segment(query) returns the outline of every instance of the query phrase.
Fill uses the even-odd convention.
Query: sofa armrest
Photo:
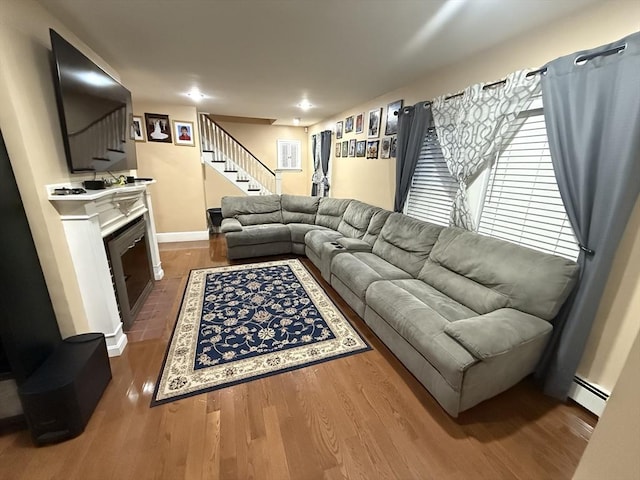
[[[508,308],[502,308],[487,314],[451,322],[445,328],[445,333],[457,341],[476,357],[482,360],[497,356],[508,352],[522,345],[550,334],[552,327],[550,323],[538,317]]]
[[[237,219],[233,218],[224,218],[221,223],[221,227],[220,231],[223,233],[235,232],[242,231],[243,229],[242,225]]]
[[[335,241],[346,249],[352,252],[356,251],[359,252],[371,252],[372,248],[370,244],[363,240],[352,238],[346,237],[342,237]]]

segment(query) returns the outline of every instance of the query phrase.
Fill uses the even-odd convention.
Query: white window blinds
[[[457,182],[451,177],[445,161],[434,129],[430,129],[425,137],[414,174],[407,201],[406,212],[408,216],[445,226],[449,226],[450,211],[457,188]]]
[[[277,140],[278,156],[277,168],[280,170],[301,169],[300,141],[294,140]]]
[[[543,112],[540,107],[523,113],[511,127],[507,138],[511,139],[500,154],[491,171],[478,229],[480,233],[499,238],[545,252],[576,260],[579,252],[576,240],[559,193],[550,155]]]

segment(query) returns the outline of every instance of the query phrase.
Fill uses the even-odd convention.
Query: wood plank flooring
[[[410,479],[571,479],[597,419],[575,404],[561,404],[540,394],[528,381],[452,419],[392,355],[359,318],[326,283],[308,260],[303,261],[374,350],[155,407],[148,408],[190,269],[227,264],[224,240],[216,235],[208,242],[162,244],[160,250],[166,277],[156,285],[129,336],[130,343],[122,356],[111,359],[113,378],[84,433],[76,439],[40,449],[32,446],[27,430],[0,433],[0,479],[14,480],[65,479],[118,479],[221,480]]]

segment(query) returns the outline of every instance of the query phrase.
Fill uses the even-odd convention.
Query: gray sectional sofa
[[[453,416],[511,387],[533,371],[551,334],[553,319],[575,284],[579,267],[572,261],[457,228],[442,227],[378,208],[356,200],[280,195],[250,197],[223,197],[221,230],[225,235],[230,259],[289,253],[304,254],[317,266],[322,275],[436,399],[449,414]]]

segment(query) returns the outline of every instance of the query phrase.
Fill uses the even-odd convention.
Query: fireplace
[[[101,332],[105,334],[109,356],[121,355],[127,345],[127,337],[123,330],[129,327],[151,286],[149,276],[156,280],[162,279],[164,274],[161,264],[153,215],[153,210],[148,185],[155,183],[151,181],[132,184],[74,195],[55,195],[54,189],[69,185],[47,185],[50,200],[60,214],[78,282],[87,319],[89,331]],[[110,251],[109,242],[114,240],[118,246],[117,237],[122,240],[123,249],[115,253]],[[124,234],[130,230],[131,237]],[[120,275],[120,281],[113,280]],[[151,274],[150,269],[149,256],[151,260]],[[80,185],[71,184],[73,188]]]
[[[145,300],[148,296],[153,286],[153,276],[151,260],[144,219],[140,217],[104,239],[108,255],[112,278],[123,326],[125,332],[129,330]]]

